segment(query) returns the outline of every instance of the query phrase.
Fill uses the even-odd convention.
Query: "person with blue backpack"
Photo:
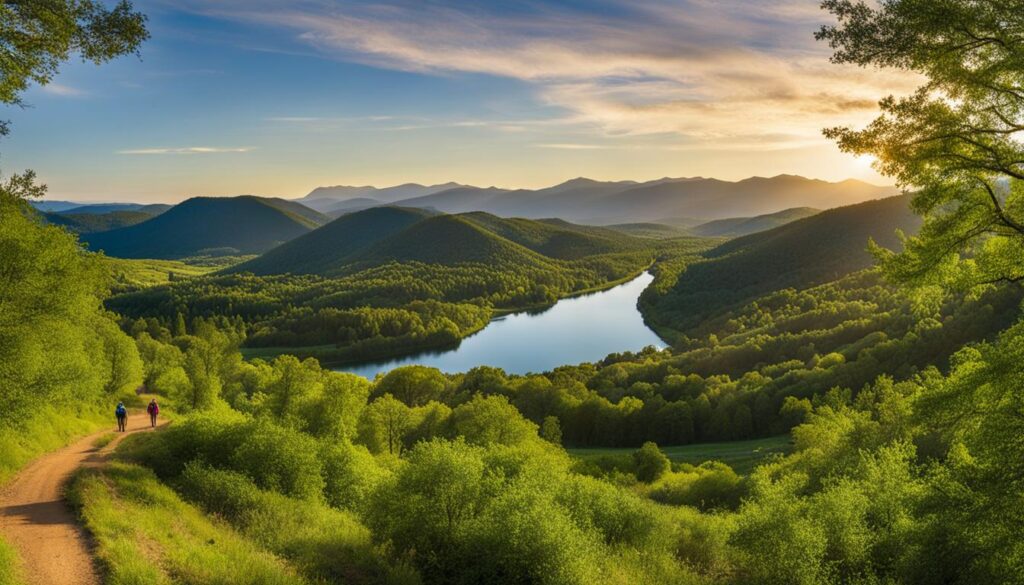
[[[119,402],[115,410],[115,414],[117,419],[118,427],[118,432],[126,432],[127,410],[123,403],[124,402]]]

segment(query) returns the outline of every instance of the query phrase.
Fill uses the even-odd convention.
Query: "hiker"
[[[155,428],[157,421],[157,416],[159,412],[159,406],[154,398],[150,402],[147,407],[147,412],[150,416],[151,422],[151,426]]]
[[[119,402],[116,408],[115,412],[117,419],[119,432],[126,432],[127,410],[123,403],[124,402]]]

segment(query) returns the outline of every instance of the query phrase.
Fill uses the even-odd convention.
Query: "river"
[[[463,372],[481,365],[498,367],[513,375],[546,371],[562,365],[600,360],[610,353],[639,350],[651,344],[661,349],[666,345],[644,322],[636,306],[639,295],[654,279],[648,271],[634,279],[609,289],[561,300],[545,310],[519,312],[496,318],[482,330],[462,340],[458,346],[449,350],[421,352],[387,360],[346,365],[335,369],[371,378],[400,366],[417,364],[435,367],[447,373]]]

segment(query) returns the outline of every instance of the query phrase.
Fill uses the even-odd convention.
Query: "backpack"
[[[121,417],[126,415],[127,413],[126,409],[123,405],[119,405],[116,409],[115,412],[116,416]]]

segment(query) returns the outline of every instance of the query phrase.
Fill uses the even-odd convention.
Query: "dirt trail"
[[[24,563],[25,576],[31,585],[98,585],[100,581],[95,571],[86,536],[79,527],[75,517],[63,499],[63,487],[70,475],[80,466],[100,464],[104,461],[113,445],[128,434],[151,429],[147,414],[129,415],[126,433],[118,435],[118,439],[103,449],[93,447],[96,438],[115,429],[110,429],[86,437],[69,446],[41,457],[30,464],[0,491],[0,534],[17,549]]]

